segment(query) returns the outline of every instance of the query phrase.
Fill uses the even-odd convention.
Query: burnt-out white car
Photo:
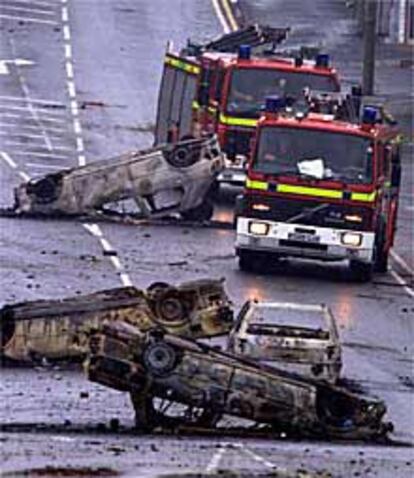
[[[241,310],[229,337],[228,348],[232,353],[264,363],[272,365],[313,378],[326,380],[334,384],[339,377],[342,363],[341,358],[341,350],[337,327],[331,310],[326,305],[297,304],[292,303],[247,301]]]
[[[213,205],[208,193],[213,182],[223,167],[223,158],[216,136],[201,139],[190,139],[167,145],[162,145],[147,150],[133,151],[114,158],[98,161],[82,166],[49,174],[22,184],[15,189],[14,212],[26,215],[67,215],[72,216],[93,214],[117,203],[128,201],[134,204],[136,213],[146,217],[159,217],[174,213],[180,213],[185,219],[198,220],[210,219],[213,213]]]

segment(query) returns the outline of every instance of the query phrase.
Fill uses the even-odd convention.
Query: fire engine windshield
[[[257,150],[252,167],[254,171],[270,174],[278,175],[282,174],[343,181],[347,183],[372,183],[372,145],[370,140],[356,135],[300,128],[262,127],[260,134]]]
[[[338,90],[337,84],[331,76],[308,73],[301,73],[293,71],[284,71],[268,69],[244,69],[235,69],[232,74],[227,104],[227,112],[232,115],[250,117],[259,117],[264,105],[265,98],[270,95],[286,95],[298,98],[302,95],[305,88],[333,92]]]

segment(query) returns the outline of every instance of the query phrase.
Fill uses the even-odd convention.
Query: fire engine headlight
[[[345,232],[341,234],[341,243],[347,246],[357,247],[361,245],[363,237],[360,233]]]
[[[248,227],[249,233],[256,235],[260,235],[263,236],[268,234],[270,228],[269,224],[262,222],[250,221]]]

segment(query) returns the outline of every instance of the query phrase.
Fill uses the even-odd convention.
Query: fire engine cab
[[[190,44],[179,54],[174,54],[169,47],[165,58],[164,69],[159,97],[155,138],[156,143],[174,142],[184,137],[198,137],[213,133],[218,135],[219,141],[226,158],[226,169],[218,176],[218,181],[243,186],[246,177],[245,166],[256,124],[264,107],[264,98],[270,94],[299,97],[305,89],[332,91],[339,91],[339,80],[335,69],[329,66],[329,58],[325,55],[319,54],[312,60],[303,59],[304,48],[294,57],[284,57],[276,51],[276,45],[284,40],[288,34],[289,28],[276,28],[254,25],[228,34],[203,46]]]
[[[323,260],[348,260],[354,275],[360,280],[370,280],[373,271],[386,272],[389,251],[393,244],[396,226],[401,170],[399,145],[400,135],[395,122],[381,107],[360,96],[315,92],[309,92],[306,108],[286,107],[285,98],[267,97],[265,112],[258,123],[244,191],[236,206],[237,239],[236,250],[241,270],[258,270],[264,259],[292,256]]]

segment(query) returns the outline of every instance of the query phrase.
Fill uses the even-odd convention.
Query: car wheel
[[[167,162],[172,166],[178,168],[183,168],[190,167],[198,161],[200,153],[200,148],[191,147],[190,145],[176,145],[172,150],[165,153],[165,157]]]
[[[146,369],[154,375],[160,376],[164,376],[169,374],[173,371],[177,364],[178,358],[177,353],[171,345],[161,341],[150,344],[145,350],[143,355],[143,359]]]
[[[188,314],[186,304],[181,298],[177,290],[171,289],[164,292],[161,290],[157,297],[153,300],[155,301],[154,308],[157,319],[163,321],[169,325],[179,323],[185,321]]]
[[[195,221],[207,221],[211,219],[213,215],[214,211],[214,205],[210,199],[205,199],[200,205],[195,208],[184,211],[181,212],[181,215],[184,220]]]

